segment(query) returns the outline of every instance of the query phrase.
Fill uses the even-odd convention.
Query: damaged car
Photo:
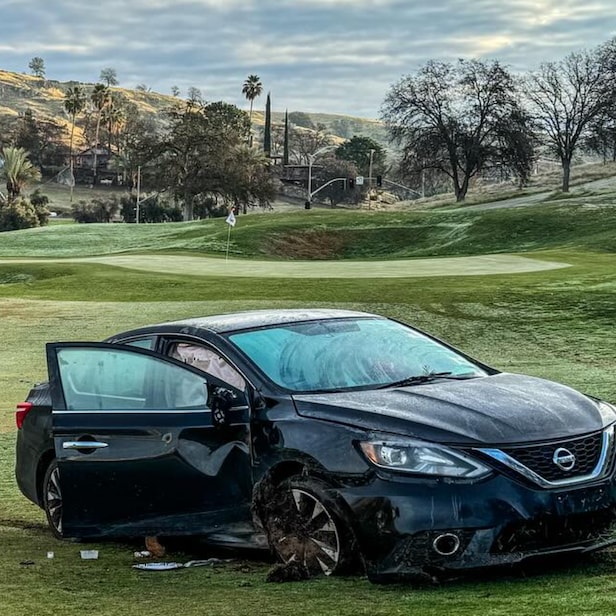
[[[35,386],[17,410],[17,480],[23,495],[43,508],[55,536],[81,538],[198,535],[215,545],[272,549],[284,563],[299,563],[310,575],[344,573],[362,566],[372,581],[396,580],[424,572],[439,572],[513,563],[540,556],[590,552],[609,545],[616,512],[614,406],[551,381],[495,370],[423,331],[381,316],[352,311],[314,309],[251,311],[154,325],[120,333],[103,342],[47,343],[48,382]]]

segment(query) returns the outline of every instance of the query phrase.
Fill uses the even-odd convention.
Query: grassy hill
[[[230,254],[243,258],[276,259],[389,259],[435,256],[454,256],[493,253],[534,251],[544,249],[581,249],[616,253],[616,186],[609,191],[584,189],[564,200],[559,193],[545,194],[542,201],[533,206],[492,209],[442,209],[394,211],[314,209],[309,211],[299,208],[289,213],[269,213],[240,216],[231,236]],[[0,257],[30,256],[66,257],[145,252],[194,253],[202,255],[225,255],[227,228],[222,218],[188,223],[168,223],[161,225],[132,225],[116,224],[60,225],[1,234]]]
[[[475,254],[489,252],[511,252],[575,244],[583,244],[616,250],[616,211],[606,208],[598,212],[585,209],[552,205],[531,213],[518,209],[468,213],[411,212],[407,213],[356,213],[319,211],[308,214],[253,216],[240,217],[232,233],[232,253],[241,257],[318,259],[359,258],[392,258]],[[68,257],[79,255],[89,256],[127,252],[163,251],[168,252],[196,252],[206,255],[224,254],[227,229],[222,218],[205,221],[159,225],[111,225],[107,224],[59,225],[2,234],[0,255],[7,257],[25,256]]]

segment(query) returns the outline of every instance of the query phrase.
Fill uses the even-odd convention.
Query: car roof
[[[153,327],[194,328],[204,329],[218,333],[228,333],[233,331],[285,324],[326,319],[363,318],[371,317],[384,318],[368,313],[356,311],[332,309],[268,309],[266,310],[257,310],[226,314],[192,318],[158,324]]]

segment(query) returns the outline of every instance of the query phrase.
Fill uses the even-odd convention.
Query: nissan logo
[[[573,469],[576,463],[575,455],[568,450],[564,448],[557,448],[554,453],[552,460],[554,464],[562,470],[569,471]]]

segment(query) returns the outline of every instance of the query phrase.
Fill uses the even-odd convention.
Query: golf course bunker
[[[539,260],[515,255],[501,254],[464,257],[423,258],[381,261],[263,261],[244,259],[224,259],[201,257],[162,255],[123,255],[78,259],[67,259],[62,261],[94,263],[145,271],[187,275],[271,278],[395,278],[449,276],[462,276],[524,273],[570,267],[565,263]]]

